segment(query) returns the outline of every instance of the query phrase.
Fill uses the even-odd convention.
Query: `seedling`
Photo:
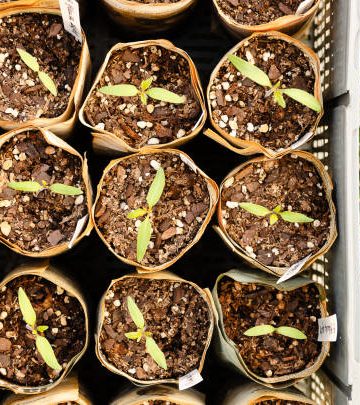
[[[291,211],[282,211],[281,205],[276,206],[273,210],[269,210],[269,209],[261,205],[251,203],[247,203],[239,203],[240,207],[250,213],[262,217],[269,216],[269,221],[270,225],[275,224],[279,219],[280,216],[284,221],[294,223],[309,223],[314,221],[314,219],[300,213]]]
[[[273,96],[274,101],[283,108],[287,107],[283,94],[304,105],[318,113],[321,111],[321,104],[313,95],[303,90],[295,88],[281,88],[281,82],[279,81],[273,85],[267,74],[258,67],[248,62],[243,59],[232,54],[228,54],[228,59],[243,76],[264,87],[269,89],[266,93],[266,97]]]
[[[295,339],[304,340],[308,338],[303,332],[296,328],[285,326],[275,327],[271,325],[259,325],[254,327],[250,328],[244,332],[244,335],[251,337],[260,336],[266,335],[274,333],[278,334]]]
[[[11,182],[8,183],[8,187],[18,191],[27,192],[37,193],[43,190],[47,189],[54,193],[65,195],[71,195],[71,196],[83,194],[83,191],[79,188],[59,183],[55,183],[49,186],[46,181],[43,180],[41,184],[35,181]]]
[[[140,342],[142,338],[145,338],[146,351],[161,368],[167,371],[167,365],[164,353],[161,350],[155,341],[152,337],[152,333],[146,330],[145,321],[143,316],[140,310],[131,296],[127,297],[127,298],[127,304],[128,310],[133,321],[137,327],[137,331],[133,332],[125,333],[125,336],[129,339],[133,340],[137,340],[137,342]]]
[[[22,312],[23,319],[26,323],[26,328],[32,332],[32,334],[36,336],[35,343],[38,351],[42,357],[45,363],[51,368],[58,371],[62,369],[61,365],[59,364],[52,347],[50,343],[42,334],[50,327],[43,325],[37,326],[36,321],[36,314],[34,309],[27,295],[21,286],[18,291],[18,298],[21,314]]]
[[[143,105],[147,104],[148,97],[157,100],[170,103],[177,104],[183,104],[186,100],[185,96],[180,96],[168,90],[158,87],[150,87],[154,78],[150,77],[142,81],[139,88],[134,85],[130,84],[119,84],[115,85],[105,86],[98,90],[102,93],[108,95],[120,97],[130,97],[139,96],[141,101]]]
[[[146,196],[147,208],[142,208],[136,209],[130,212],[127,216],[127,218],[132,219],[142,217],[146,215],[145,219],[141,222],[138,228],[137,241],[137,261],[141,262],[144,257],[150,241],[153,230],[151,224],[150,219],[150,215],[154,206],[156,205],[160,198],[163,192],[165,185],[165,172],[161,166],[157,171],[157,172],[151,185]]]
[[[39,79],[45,87],[49,90],[52,95],[57,96],[57,89],[56,85],[49,75],[43,71],[40,70],[40,67],[36,57],[33,56],[23,49],[17,48],[17,51],[20,56],[21,60],[32,70],[36,73],[37,73]]]

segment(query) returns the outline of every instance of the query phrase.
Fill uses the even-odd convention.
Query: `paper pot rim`
[[[102,0],[110,6],[115,8],[118,13],[131,14],[132,16],[145,18],[156,19],[162,19],[180,13],[185,10],[197,0],[179,0],[175,3],[168,3],[142,4],[137,1],[133,0]]]

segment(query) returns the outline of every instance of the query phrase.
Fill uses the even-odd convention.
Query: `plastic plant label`
[[[319,325],[318,334],[318,341],[323,342],[335,342],[337,339],[337,333],[338,329],[337,324],[337,318],[336,314],[323,318],[319,318],[318,321],[318,327]]]
[[[67,31],[76,38],[76,40],[82,43],[82,35],[80,19],[79,6],[78,2],[75,0],[60,0],[60,7],[62,15],[65,30]]]
[[[203,381],[203,379],[201,375],[197,369],[196,369],[181,377],[179,379],[179,390],[184,390],[192,387]]]
[[[74,233],[71,240],[68,245],[70,249],[71,248],[72,248],[76,240],[79,236],[83,230],[85,226],[88,219],[88,215],[86,215],[79,220],[78,220]]]
[[[304,258],[290,267],[282,276],[278,279],[277,284],[279,284],[291,278],[297,274],[303,267],[303,266],[309,258],[312,255],[309,255]]]

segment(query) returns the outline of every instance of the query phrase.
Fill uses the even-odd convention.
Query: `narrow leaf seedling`
[[[150,87],[154,78],[150,77],[142,81],[138,89],[135,85],[129,84],[121,84],[105,86],[100,88],[98,92],[108,95],[120,97],[130,97],[139,96],[141,101],[143,105],[147,104],[148,97],[160,101],[176,104],[184,104],[187,98],[183,95],[180,96],[166,89],[158,87]]]
[[[147,208],[142,208],[136,209],[130,212],[127,216],[128,219],[135,219],[146,215],[145,219],[141,222],[138,228],[137,241],[137,261],[141,262],[143,259],[147,250],[151,237],[153,231],[150,219],[150,215],[154,206],[157,204],[160,199],[164,189],[165,185],[165,174],[164,170],[161,166],[157,171],[157,172],[151,185],[146,196]]]
[[[295,339],[304,340],[308,338],[303,332],[296,328],[292,327],[285,326],[275,327],[271,325],[259,325],[254,327],[250,328],[244,332],[244,335],[251,337],[261,336],[270,334],[274,333],[278,334]]]
[[[32,334],[36,336],[35,343],[38,351],[46,364],[51,368],[58,371],[62,369],[61,365],[59,364],[52,347],[49,341],[43,336],[40,334],[45,332],[49,327],[45,325],[41,325],[37,326],[36,321],[36,314],[34,309],[26,293],[21,286],[18,291],[18,298],[20,310],[22,314],[24,320],[27,326],[27,329],[31,330]]]
[[[321,104],[313,95],[303,90],[295,88],[281,88],[281,82],[279,81],[273,85],[267,74],[258,67],[247,61],[233,54],[229,54],[228,59],[239,72],[245,77],[251,80],[261,86],[269,89],[266,93],[266,97],[273,95],[273,98],[276,103],[283,108],[286,108],[286,102],[283,96],[284,94],[305,106],[318,113],[321,111]]]
[[[167,365],[164,353],[161,350],[155,341],[152,337],[152,333],[147,331],[146,330],[144,318],[140,310],[133,299],[130,295],[127,299],[127,304],[128,310],[133,321],[137,327],[137,331],[125,333],[125,336],[129,339],[133,340],[137,340],[137,342],[140,342],[142,338],[145,338],[146,351],[161,368],[167,370]]]
[[[79,188],[59,183],[54,183],[49,186],[44,180],[41,184],[35,181],[24,181],[22,182],[9,182],[8,187],[18,191],[27,192],[37,193],[43,190],[47,189],[54,193],[59,194],[72,196],[79,195],[83,194],[83,191]]]
[[[39,79],[45,87],[49,90],[52,95],[57,96],[57,93],[58,94],[56,85],[52,79],[48,74],[41,70],[38,62],[37,59],[26,51],[20,48],[17,48],[17,51],[22,61],[32,70],[36,73],[37,73]]]
[[[279,219],[280,216],[284,221],[292,223],[310,223],[314,221],[314,219],[307,216],[301,213],[290,211],[282,211],[282,207],[280,205],[276,206],[273,210],[269,210],[269,209],[263,206],[257,204],[251,203],[241,202],[243,203],[239,203],[239,206],[246,211],[254,215],[261,217],[269,216],[269,221],[270,225],[275,224]]]

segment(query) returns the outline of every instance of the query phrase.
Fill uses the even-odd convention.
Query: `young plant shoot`
[[[259,325],[254,327],[250,328],[244,332],[244,335],[251,337],[260,336],[266,335],[274,333],[282,335],[293,339],[304,340],[308,338],[303,332],[296,328],[285,326],[275,327],[271,325]]]
[[[79,195],[83,194],[83,191],[79,188],[59,183],[55,183],[49,186],[43,179],[42,184],[35,181],[11,182],[8,183],[8,187],[15,190],[24,192],[28,192],[37,193],[43,190],[47,189],[54,193],[59,194],[72,196]]]
[[[17,51],[20,56],[21,60],[32,70],[36,73],[37,73],[39,79],[45,87],[49,90],[52,95],[57,96],[57,89],[56,85],[49,75],[43,71],[40,70],[40,67],[36,57],[33,56],[23,49],[17,48]]]
[[[102,93],[108,95],[120,97],[130,97],[139,96],[141,101],[143,105],[147,104],[148,97],[160,101],[176,104],[183,104],[186,100],[185,96],[180,96],[168,90],[158,87],[150,87],[154,78],[150,77],[147,79],[142,81],[139,88],[131,84],[119,84],[115,85],[105,86],[98,90]]]
[[[155,341],[152,337],[152,333],[147,331],[146,330],[144,318],[140,310],[131,296],[127,297],[127,298],[127,304],[128,310],[133,321],[137,327],[137,331],[133,332],[125,333],[125,336],[129,339],[133,340],[137,340],[137,342],[140,342],[142,338],[145,338],[146,351],[161,368],[167,371],[167,365],[164,353],[161,350]]]
[[[238,205],[243,209],[252,214],[260,217],[264,217],[269,216],[269,221],[270,225],[275,224],[279,220],[279,216],[280,218],[287,222],[296,223],[309,223],[314,221],[314,219],[300,213],[291,211],[282,211],[282,207],[280,205],[276,206],[273,210],[269,210],[269,209],[263,206],[256,204],[243,202]]]
[[[41,325],[37,326],[36,318],[36,314],[34,309],[27,295],[21,286],[18,291],[18,298],[21,314],[22,312],[23,319],[26,323],[26,328],[30,330],[36,337],[35,341],[36,347],[41,356],[46,364],[51,368],[58,371],[62,369],[61,365],[59,364],[52,347],[49,341],[44,336],[40,335],[47,330],[49,326]]]
[[[157,171],[157,172],[152,183],[149,188],[148,193],[146,197],[147,207],[143,208],[136,209],[130,212],[126,217],[130,219],[135,219],[139,217],[146,215],[145,219],[141,222],[138,228],[137,241],[137,261],[140,262],[142,261],[144,257],[150,241],[153,230],[151,224],[150,219],[150,215],[154,206],[157,204],[163,192],[165,185],[165,172],[161,166]]]
[[[284,109],[286,106],[286,102],[284,98],[284,94],[305,106],[318,113],[321,111],[321,104],[313,95],[303,90],[295,88],[281,88],[281,82],[279,81],[273,85],[267,74],[258,67],[233,54],[229,54],[228,59],[241,74],[259,85],[268,89],[266,93],[266,97],[273,96],[274,101]]]

